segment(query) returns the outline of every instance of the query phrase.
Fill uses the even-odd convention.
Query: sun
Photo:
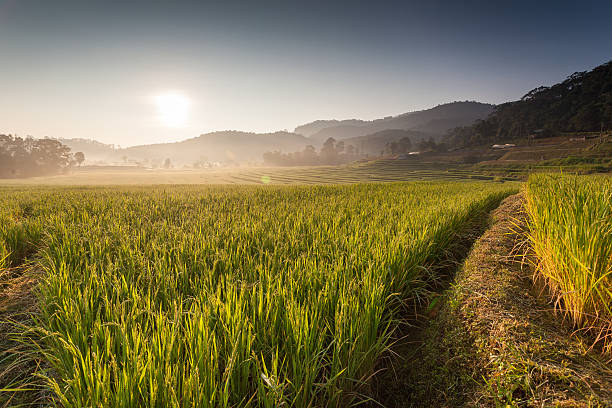
[[[174,128],[185,127],[187,124],[191,102],[189,98],[183,94],[178,92],[165,92],[154,97],[155,104],[157,108],[160,120],[165,126]]]

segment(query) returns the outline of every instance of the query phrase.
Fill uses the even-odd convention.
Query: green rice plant
[[[9,257],[11,253],[7,247],[5,242],[1,241],[0,242],[0,271],[9,267]]]
[[[555,306],[564,313],[577,328],[588,330],[595,334],[595,343],[601,343],[606,350],[612,351],[612,178],[603,176],[532,175],[527,184],[527,198],[526,205],[529,221],[529,238],[537,259],[537,272],[545,281],[555,298]]]
[[[280,407],[346,406],[359,401],[408,304],[415,301],[427,285],[430,275],[462,233],[515,189],[511,184],[483,183],[421,182],[413,183],[318,186],[182,186],[74,188],[7,188],[0,200],[0,213],[12,222],[26,222],[19,217],[23,202],[30,203],[26,225],[37,245],[29,258],[45,272],[37,291],[40,312],[35,316],[36,347],[46,363],[38,374],[44,376],[57,404],[66,407]]]

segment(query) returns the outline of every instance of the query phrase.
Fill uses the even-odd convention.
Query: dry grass
[[[556,309],[577,328],[593,335],[595,344],[600,344],[607,352],[612,353],[612,177],[584,177],[553,175],[531,176],[527,184],[526,207],[529,218],[528,238],[535,254],[537,278],[542,279],[553,295]]]

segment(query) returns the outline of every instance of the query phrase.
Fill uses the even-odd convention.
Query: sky
[[[612,59],[612,1],[478,1],[268,1],[264,0],[186,1],[0,0],[0,133],[67,138],[88,138],[120,146],[177,141],[215,130],[272,131],[291,129],[317,119],[371,119],[423,109],[459,99],[495,103],[515,100],[537,86],[555,84],[574,72],[589,70]]]

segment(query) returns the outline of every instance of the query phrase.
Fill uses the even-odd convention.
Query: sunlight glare
[[[188,97],[178,92],[168,92],[155,96],[155,102],[158,112],[160,121],[167,127],[182,127],[186,126],[191,103]]]

